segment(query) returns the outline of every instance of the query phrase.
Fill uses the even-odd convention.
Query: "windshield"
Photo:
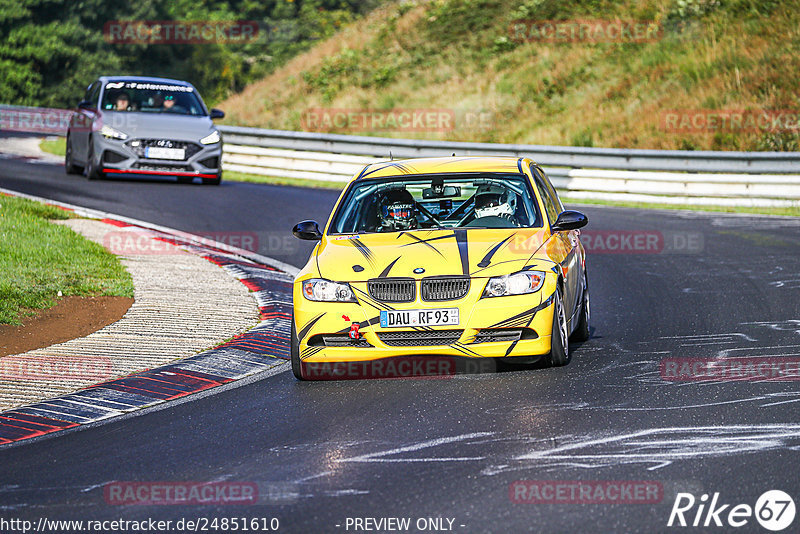
[[[188,86],[145,82],[120,81],[106,83],[101,106],[103,110],[123,112],[169,113],[198,116],[206,115],[206,110],[193,88]]]
[[[339,206],[329,229],[330,234],[392,232],[422,229],[471,228],[513,228],[542,226],[542,219],[526,178],[521,175],[491,174],[434,175],[358,181],[353,183]]]

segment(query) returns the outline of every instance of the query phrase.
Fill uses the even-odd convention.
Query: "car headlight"
[[[128,138],[128,135],[107,125],[103,125],[100,130],[101,135],[107,138],[117,139],[120,140],[124,140]]]
[[[303,282],[302,287],[305,298],[312,301],[331,302],[356,302],[352,289],[347,283],[340,283],[322,279],[310,279]]]
[[[541,271],[523,271],[517,273],[491,278],[488,282],[484,291],[482,297],[493,297],[533,293],[541,289],[545,279],[545,273]]]
[[[214,130],[212,133],[205,137],[200,140],[200,143],[205,145],[219,143],[221,138],[218,130]]]

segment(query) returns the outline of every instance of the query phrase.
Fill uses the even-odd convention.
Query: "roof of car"
[[[167,84],[190,86],[192,85],[188,82],[180,80],[156,77],[130,76],[101,76],[99,79],[104,82],[123,81],[148,82]]]
[[[380,162],[367,165],[359,174],[356,179],[395,177],[399,175],[411,175],[420,174],[424,175],[444,173],[471,173],[480,172],[521,174],[522,158],[507,156],[451,156],[449,157],[423,158]]]

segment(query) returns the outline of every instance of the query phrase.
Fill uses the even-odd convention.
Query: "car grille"
[[[131,164],[131,168],[135,169],[151,171],[172,172],[176,171],[189,172],[193,172],[194,170],[191,166],[178,164],[174,165],[166,164],[154,164],[138,163]]]
[[[128,141],[126,144],[139,158],[145,158],[145,147],[157,147],[181,149],[185,149],[185,155],[184,160],[187,160],[202,150],[199,145],[191,142],[179,141],[164,139],[139,139]],[[136,146],[133,146],[133,141],[139,142]]]
[[[466,277],[444,277],[440,278],[427,278],[422,280],[421,285],[421,295],[423,300],[428,301],[437,301],[456,300],[464,297],[469,290],[470,284],[470,279]]]
[[[378,333],[379,339],[388,346],[436,346],[449,345],[458,341],[464,330],[437,330],[435,331],[410,331],[384,332]]]
[[[415,281],[412,279],[394,279],[389,278],[385,279],[374,279],[368,281],[368,290],[370,295],[377,300],[385,302],[412,302],[415,298]]]
[[[364,348],[370,348],[373,346],[362,337],[355,339],[350,338],[348,334],[319,334],[311,337],[308,342],[308,346],[341,347]]]

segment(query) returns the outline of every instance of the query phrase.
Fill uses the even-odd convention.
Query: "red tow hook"
[[[348,334],[350,338],[355,340],[360,338],[359,327],[359,323],[352,323],[350,329],[349,334]]]

